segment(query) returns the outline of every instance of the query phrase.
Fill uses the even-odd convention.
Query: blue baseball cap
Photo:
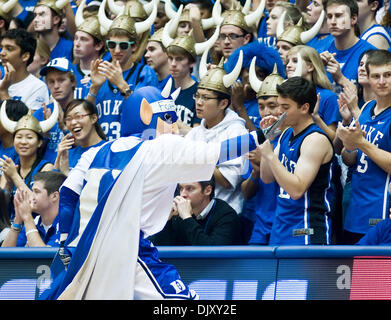
[[[53,69],[54,69],[65,72],[73,72],[72,64],[70,63],[68,59],[64,58],[56,58],[52,60],[45,66],[40,70],[40,75],[42,76],[46,76],[49,71]]]

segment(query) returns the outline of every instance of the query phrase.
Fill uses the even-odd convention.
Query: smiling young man
[[[366,68],[371,88],[375,94],[375,99],[362,106],[361,113],[358,109],[352,113],[345,108],[345,112],[340,112],[344,119],[343,123],[346,127],[340,124],[336,133],[343,143],[345,148],[341,153],[346,164],[354,166],[351,185],[352,186],[350,202],[346,215],[344,229],[344,238],[345,244],[355,244],[374,225],[381,220],[388,219],[389,201],[389,187],[391,168],[391,135],[390,131],[391,115],[391,53],[385,50],[377,50],[367,59]],[[354,116],[354,124],[349,127]]]
[[[23,29],[13,29],[7,31],[1,41],[1,48],[0,57],[2,62],[4,73],[1,75],[2,79],[0,83],[0,99],[5,100],[9,99],[20,100],[26,104],[28,108],[35,110],[40,108],[43,103],[49,104],[49,94],[45,83],[29,73],[27,67],[33,60],[36,47],[36,41],[32,34]]]
[[[270,237],[269,245],[307,245],[314,244],[321,245],[330,244],[330,224],[329,220],[330,206],[328,199],[330,180],[330,169],[334,153],[332,143],[325,133],[314,123],[311,115],[317,102],[316,90],[312,83],[300,77],[293,77],[277,86],[278,97],[277,101],[281,112],[286,112],[286,119],[283,125],[288,128],[282,133],[277,145],[274,150],[268,139],[260,146],[261,152],[260,172],[262,181],[266,183],[276,182],[279,186],[279,193],[277,197],[277,205]]]
[[[75,85],[76,87],[75,75],[73,71],[73,67],[67,58],[56,58],[48,62],[50,63],[41,69],[40,74],[44,76],[51,95],[51,102],[47,105],[37,110],[33,115],[40,121],[46,119],[48,116],[48,110],[53,111],[54,103],[57,103],[59,107],[59,114],[58,121],[50,130],[47,137],[48,141],[44,157],[46,159],[53,163],[55,162],[57,155],[57,145],[60,143],[64,136],[65,128],[63,124],[64,112],[69,102],[73,100]]]

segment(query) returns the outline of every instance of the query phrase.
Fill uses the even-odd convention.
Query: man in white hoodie
[[[237,114],[229,108],[231,97],[230,87],[226,88],[222,80],[226,73],[221,64],[217,67],[209,71],[201,80],[194,98],[195,100],[197,117],[202,119],[200,126],[192,128],[185,138],[193,140],[202,140],[208,142],[220,142],[233,137],[247,133],[244,119],[240,118]],[[242,211],[243,199],[240,188],[240,185],[242,180],[241,176],[245,171],[246,160],[242,157],[217,165],[214,171],[214,175],[216,183],[215,197],[226,201],[239,215]],[[221,81],[215,79],[220,77]],[[219,77],[215,76],[219,73]]]

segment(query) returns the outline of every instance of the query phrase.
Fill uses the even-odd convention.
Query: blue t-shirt
[[[330,90],[320,87],[316,87],[317,94],[320,93],[320,103],[318,112],[320,117],[324,121],[327,126],[331,124],[336,123],[342,119],[339,112],[338,103],[338,98],[336,94]]]
[[[254,224],[251,236],[249,242],[250,245],[269,245],[270,236],[275,215],[277,198],[279,187],[277,183],[275,182],[269,184],[265,184],[259,177],[257,180],[258,183],[256,193],[252,198],[245,200],[244,208],[243,212],[247,215],[251,215]],[[246,180],[247,180],[251,173],[252,169],[251,162],[249,165],[249,171],[241,177]],[[279,137],[279,135],[271,142],[276,147]]]
[[[50,59],[52,60],[56,58],[63,57],[69,60],[71,64],[73,60],[73,41],[60,37],[60,38],[56,46],[51,52]]]
[[[259,112],[259,108],[258,104],[257,99],[252,99],[254,100],[249,100],[244,102],[244,105],[248,115],[251,121],[257,129],[258,127],[259,129],[260,116]]]
[[[325,51],[327,51],[331,44],[334,40],[334,37],[330,34],[323,38],[319,38],[324,36],[324,34],[317,34],[315,37],[308,42],[307,41],[306,45],[311,47],[315,49],[319,54]]]
[[[101,141],[94,145],[84,148],[80,146],[77,146],[73,148],[68,151],[69,165],[69,170],[70,170],[76,166],[83,153],[90,149],[90,148],[97,147],[105,143],[106,142],[105,140],[101,140]]]
[[[356,162],[352,173],[351,184],[351,196],[349,206],[346,215],[344,229],[348,231],[361,234],[365,234],[378,219],[385,219],[388,217],[389,203],[389,192],[390,175],[382,169],[358,148]],[[373,100],[364,107],[358,120],[362,130],[366,132],[366,140],[375,145],[380,149],[391,152],[391,137],[390,133],[391,117],[391,108],[386,109],[376,116],[373,112],[376,105],[376,100]]]
[[[176,111],[178,118],[185,124],[192,127],[196,123],[200,123],[201,119],[197,117],[196,112],[195,101],[193,96],[196,92],[198,87],[198,83],[196,81],[193,85],[186,89],[180,91],[180,93],[175,101],[176,107]],[[172,92],[176,90],[173,86]]]
[[[74,68],[73,68],[76,80],[76,84],[74,92],[74,98],[77,99],[86,99],[89,91],[90,87],[91,84],[89,75],[84,74],[82,70],[80,68],[80,64],[74,65]]]
[[[18,161],[19,155],[17,154],[13,145],[11,147],[7,148],[4,147],[0,138],[0,158],[3,159],[4,159],[3,155],[7,155],[6,156],[11,158],[14,162]]]
[[[363,40],[359,39],[356,44],[348,49],[344,50],[337,50],[335,46],[335,41],[331,42],[330,46],[326,49],[331,53],[336,53],[335,60],[340,64],[341,70],[344,76],[353,83],[357,83],[358,69],[360,61],[359,62],[360,58],[364,52],[371,49],[376,50],[376,47]],[[330,81],[334,82],[331,75],[328,74]]]

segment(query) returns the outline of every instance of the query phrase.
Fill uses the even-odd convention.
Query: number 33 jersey
[[[388,218],[389,202],[389,191],[390,175],[382,169],[358,148],[355,167],[353,171],[351,184],[352,188],[350,202],[346,216],[344,229],[348,231],[364,234],[368,231],[370,227],[380,220]],[[391,152],[391,139],[390,135],[391,115],[391,108],[387,108],[377,115],[374,114],[374,109],[376,105],[376,101],[374,100],[365,105],[359,118],[359,122],[362,130],[366,133],[365,139],[384,151]]]

